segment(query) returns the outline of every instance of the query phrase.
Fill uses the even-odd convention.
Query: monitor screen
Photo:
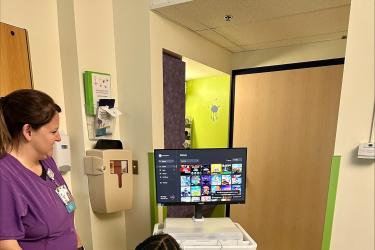
[[[164,149],[154,149],[155,165],[156,189],[156,195],[157,203],[166,205],[197,204],[213,204],[224,203],[229,204],[245,202],[246,180],[246,172],[247,148],[222,148],[218,149],[178,149],[174,150]]]

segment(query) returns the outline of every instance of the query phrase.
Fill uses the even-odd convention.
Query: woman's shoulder
[[[12,156],[8,154],[4,154],[0,159],[0,177],[4,180],[11,179],[13,178],[9,178],[13,176],[18,176],[19,172],[19,170],[17,164],[17,163]]]
[[[7,154],[2,155],[0,158],[0,171],[5,171],[5,169],[7,169],[12,168],[15,164],[16,166],[17,161],[15,161],[13,157],[9,154],[5,153]]]
[[[11,155],[7,153],[3,153],[5,154],[0,155],[0,163],[4,161],[9,161],[11,157]]]

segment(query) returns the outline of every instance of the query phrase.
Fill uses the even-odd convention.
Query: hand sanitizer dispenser
[[[91,206],[94,212],[103,213],[111,213],[132,208],[133,190],[132,156],[132,151],[120,149],[109,149],[103,150],[95,149],[86,150],[86,156],[84,160],[85,172],[88,176],[89,192]]]
[[[70,147],[69,136],[67,135],[63,132],[60,133],[61,141],[57,142],[54,143],[53,152],[53,157],[59,170],[62,174],[66,173],[71,170],[71,156]]]

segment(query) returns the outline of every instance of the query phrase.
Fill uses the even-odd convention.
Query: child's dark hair
[[[31,89],[21,89],[13,92],[4,97],[0,97],[0,158],[9,150],[15,147],[17,147],[20,141],[23,125],[28,124],[34,129],[36,130],[51,121],[54,116],[61,111],[61,109],[50,96],[40,91]]]
[[[153,235],[148,238],[138,245],[135,249],[136,250],[179,250],[181,249],[179,245],[175,239],[171,236],[168,234],[156,234],[158,235]]]

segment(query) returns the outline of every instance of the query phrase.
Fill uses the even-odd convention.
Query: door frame
[[[233,130],[234,114],[235,92],[235,77],[239,75],[248,74],[260,73],[278,71],[297,69],[316,67],[328,66],[344,64],[346,58],[336,58],[332,59],[302,62],[296,63],[278,65],[266,66],[250,68],[242,69],[232,70],[230,94],[230,116],[229,123],[230,121],[229,128],[229,146],[232,147],[233,145]]]

